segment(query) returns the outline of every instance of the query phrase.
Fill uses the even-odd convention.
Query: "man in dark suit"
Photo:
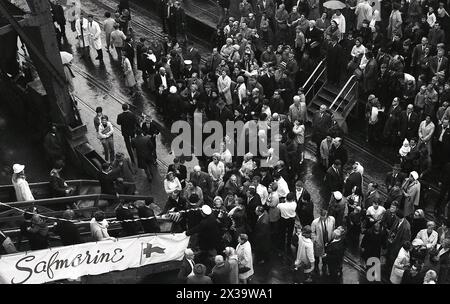
[[[387,174],[385,179],[385,183],[388,193],[392,187],[397,183],[395,182],[399,182],[402,184],[404,180],[407,176],[405,173],[401,172],[401,168],[400,164],[396,164],[392,167],[392,171]]]
[[[125,236],[132,236],[138,234],[139,230],[138,222],[134,221],[126,221],[128,220],[132,220],[134,219],[134,215],[131,209],[132,208],[129,202],[125,201],[119,205],[115,210],[116,218],[118,221],[122,221],[121,226],[122,226],[122,230]]]
[[[333,284],[339,283],[339,279],[342,275],[342,267],[345,249],[344,241],[341,237],[341,230],[337,229],[333,231],[334,238],[325,248],[325,254],[326,263],[328,267],[330,275],[330,283],[335,283]]]
[[[186,44],[186,54],[184,55],[184,59],[187,60],[191,60],[193,68],[197,70],[199,69],[200,62],[201,60],[201,56],[197,48],[195,48],[192,41],[188,41]]]
[[[257,216],[255,212],[256,207],[260,206],[262,205],[260,196],[258,195],[254,186],[250,186],[246,193],[247,197],[246,211],[247,219],[248,224],[250,228],[250,231],[254,232],[255,227],[257,219]],[[251,237],[249,236],[250,239],[253,239],[254,233],[250,233]]]
[[[448,58],[444,56],[444,49],[440,48],[438,48],[437,55],[432,57],[429,62],[429,66],[431,74],[431,75],[436,76],[440,76],[440,78],[446,78],[446,77],[448,73],[447,71],[449,66],[448,62]]]
[[[254,211],[257,217],[257,219],[254,231],[254,246],[255,258],[257,263],[263,263],[269,259],[271,246],[270,237],[269,238],[271,232],[270,229],[269,216],[267,212],[265,211],[263,206],[257,206]]]
[[[309,194],[309,193],[304,187],[303,181],[299,180],[295,182],[295,197],[297,205],[297,209],[296,211],[298,215],[299,211],[299,210],[301,206],[302,200],[304,200],[305,196],[308,196]]]
[[[406,137],[409,141],[412,137],[416,137],[417,135],[419,123],[419,119],[418,114],[413,111],[414,108],[412,104],[408,104],[407,109],[401,113],[400,117],[399,128],[398,133],[402,142]]]
[[[374,182],[368,184],[367,195],[365,200],[364,201],[364,209],[366,209],[373,205],[374,201],[375,202],[379,205],[381,205],[381,195],[378,190],[378,184]]]
[[[129,109],[129,104],[123,104],[122,107],[123,112],[117,116],[117,124],[121,126],[121,130],[130,159],[134,164],[135,162],[134,157],[131,146],[131,140],[135,137],[136,133],[136,129],[138,126],[138,120],[135,114],[132,113]]]
[[[67,42],[67,38],[65,32],[65,28],[66,20],[64,10],[62,6],[61,5],[61,1],[57,0],[55,4],[50,2],[51,6],[51,10],[53,17],[53,21],[57,23],[59,25],[61,33],[61,37],[63,38],[65,42]]]
[[[438,184],[440,188],[439,195],[439,197],[436,203],[435,208],[435,214],[438,216],[442,216],[446,217],[446,215],[444,211],[447,204],[450,199],[450,163],[446,163],[444,167],[441,169],[441,173],[440,180]]]
[[[441,124],[437,125],[436,129],[434,133],[435,139],[435,146],[434,151],[438,151],[438,153],[433,153],[432,156],[436,159],[432,161],[440,166],[441,166],[450,161],[450,127],[449,120],[444,119]]]
[[[102,169],[100,173],[99,171],[98,178],[101,188],[101,193],[104,194],[116,195],[117,193],[116,191],[114,182],[118,175],[116,171],[112,171],[110,163],[107,162],[102,164]]]
[[[225,104],[226,103],[222,100],[224,99],[220,99],[217,104],[217,107],[214,113],[215,120],[219,121],[225,129],[226,121],[230,120],[231,121],[235,120],[234,119],[234,115],[233,114]]]
[[[356,186],[357,188],[356,194],[361,195],[362,195],[362,177],[361,173],[357,171],[357,165],[356,167],[354,163],[352,170],[345,181],[343,193],[344,197],[346,197],[351,194],[354,187]]]
[[[152,197],[145,201],[145,204],[142,205],[137,208],[139,218],[141,218],[141,224],[145,233],[156,233],[160,232],[160,228],[156,218],[146,219],[144,221],[144,218],[148,218],[153,217],[155,216],[154,212],[150,205],[155,203],[154,202],[153,197]]]
[[[274,75],[273,67],[269,67],[264,70],[264,74],[263,75],[259,77],[258,82],[263,86],[264,90],[264,94],[266,98],[271,98],[273,95],[276,88],[276,83]]]
[[[193,170],[194,170],[190,175],[190,181],[194,186],[198,186],[202,189],[204,197],[209,196],[211,196],[212,184],[212,180],[210,176],[210,175],[205,172],[201,171],[201,170],[200,166],[194,166]]]
[[[339,86],[340,80],[340,76],[344,68],[344,63],[345,59],[344,55],[344,51],[342,47],[338,42],[339,38],[337,36],[333,35],[330,43],[327,48],[327,78],[328,82],[332,85]]]
[[[150,135],[146,135],[144,136],[141,130],[137,130],[137,136],[131,140],[131,147],[135,149],[136,153],[138,168],[143,169],[146,175],[148,180],[151,181],[153,177],[151,170],[154,163],[153,150],[154,150],[153,141]]]
[[[422,37],[421,42],[421,43],[415,46],[412,53],[411,67],[414,69],[420,64],[420,60],[425,51],[425,48],[429,47],[428,40],[428,38],[426,37]]]
[[[199,262],[203,264],[208,266],[212,266],[210,260],[211,257],[216,255],[217,251],[221,251],[220,236],[220,230],[218,222],[216,217],[212,213],[211,207],[207,205],[203,205],[201,208],[203,218],[200,223],[196,226],[186,231],[186,235],[189,236],[196,234],[198,234],[198,242],[200,250],[199,258]]]
[[[387,113],[387,117],[383,131],[383,137],[386,139],[387,143],[396,145],[398,142],[398,134],[400,118],[402,111],[402,109],[399,103],[399,101],[398,97],[395,97],[392,102],[392,104],[389,109]]]
[[[184,253],[184,255],[177,277],[179,283],[184,284],[186,283],[186,280],[189,275],[194,275],[193,269],[195,264],[194,259],[194,252],[189,248],[187,248]]]
[[[320,146],[321,142],[326,136],[328,130],[331,126],[331,116],[327,113],[327,109],[326,105],[321,105],[319,110],[314,114],[312,124],[312,140],[316,145],[316,156],[320,158]]]
[[[324,178],[324,182],[329,193],[330,194],[335,191],[342,191],[343,185],[343,178],[341,162],[339,159],[336,159],[332,165],[327,171]]]
[[[348,160],[348,155],[347,150],[343,147],[342,142],[342,138],[338,137],[337,137],[333,139],[333,143],[329,153],[329,164],[333,164],[335,160],[340,160],[342,168],[343,167],[344,167]]]

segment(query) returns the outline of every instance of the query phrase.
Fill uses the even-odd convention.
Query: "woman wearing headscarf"
[[[404,198],[404,207],[403,212],[405,217],[411,217],[414,213],[415,207],[419,207],[420,195],[420,190],[421,186],[418,180],[419,176],[416,171],[411,171],[409,178],[405,179],[404,183],[403,183],[402,187]]]
[[[134,97],[136,94],[136,81],[134,73],[130,61],[126,56],[126,51],[122,49],[122,65],[125,81],[125,86],[129,89],[130,93],[132,96],[130,97]]]
[[[337,41],[341,40],[341,33],[338,27],[338,23],[336,19],[332,19],[331,22],[330,26],[324,31],[324,39],[329,42],[333,40],[332,39],[333,37],[337,38]]]
[[[75,76],[71,68],[73,57],[73,55],[67,52],[61,50],[60,54],[63,66],[65,77],[66,82],[68,86],[70,92],[74,92],[74,88],[73,79]]]
[[[25,166],[20,164],[14,164],[13,167],[12,183],[16,194],[17,201],[26,201],[35,200],[31,191],[24,172]]]

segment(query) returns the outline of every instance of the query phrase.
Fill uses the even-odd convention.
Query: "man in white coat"
[[[101,40],[101,30],[99,24],[95,21],[93,19],[93,15],[88,15],[88,27],[87,27],[89,35],[89,45],[94,48],[97,52],[98,56],[94,59],[98,60],[103,61],[102,43]]]
[[[80,16],[76,22],[75,24],[77,35],[78,40],[79,42],[79,46],[82,50],[82,57],[83,57],[87,54],[89,54],[89,35],[90,37],[88,30],[88,20],[83,16],[83,12],[80,12]]]

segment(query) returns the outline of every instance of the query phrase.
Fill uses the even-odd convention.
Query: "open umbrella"
[[[65,64],[71,63],[71,62],[73,59],[73,55],[67,52],[63,51],[61,51],[60,54],[63,66]]]
[[[330,1],[328,1],[323,4],[324,7],[330,9],[334,10],[341,9],[345,8],[346,6],[345,4],[340,1],[332,0]]]

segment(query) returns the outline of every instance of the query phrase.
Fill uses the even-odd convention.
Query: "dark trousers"
[[[122,60],[122,47],[115,47],[117,53],[118,61],[121,62]]]
[[[131,141],[134,137],[134,135],[130,135],[122,134],[123,136],[126,147],[127,150],[130,157],[130,160],[133,162],[131,163],[135,163],[133,152],[131,145]]]
[[[70,24],[72,32],[76,32],[76,20],[72,21],[70,21]]]
[[[270,222],[271,236],[272,252],[274,252],[280,249],[281,247],[281,241],[279,229],[279,221],[275,222]]]
[[[445,214],[443,214],[445,210],[445,206],[446,206],[448,201],[450,198],[450,187],[445,187],[447,186],[443,185],[440,190],[439,197],[436,203],[435,207],[435,211],[439,213],[439,215],[444,215],[445,217]],[[447,199],[446,197],[447,195]]]
[[[285,219],[281,217],[279,221],[280,228],[281,244],[281,249],[285,248],[289,251],[291,247],[291,244],[294,226],[295,222],[295,218],[293,218]]]
[[[98,49],[100,50],[96,50],[98,55],[98,57],[96,57],[100,60],[103,60],[103,54],[102,49]]]

